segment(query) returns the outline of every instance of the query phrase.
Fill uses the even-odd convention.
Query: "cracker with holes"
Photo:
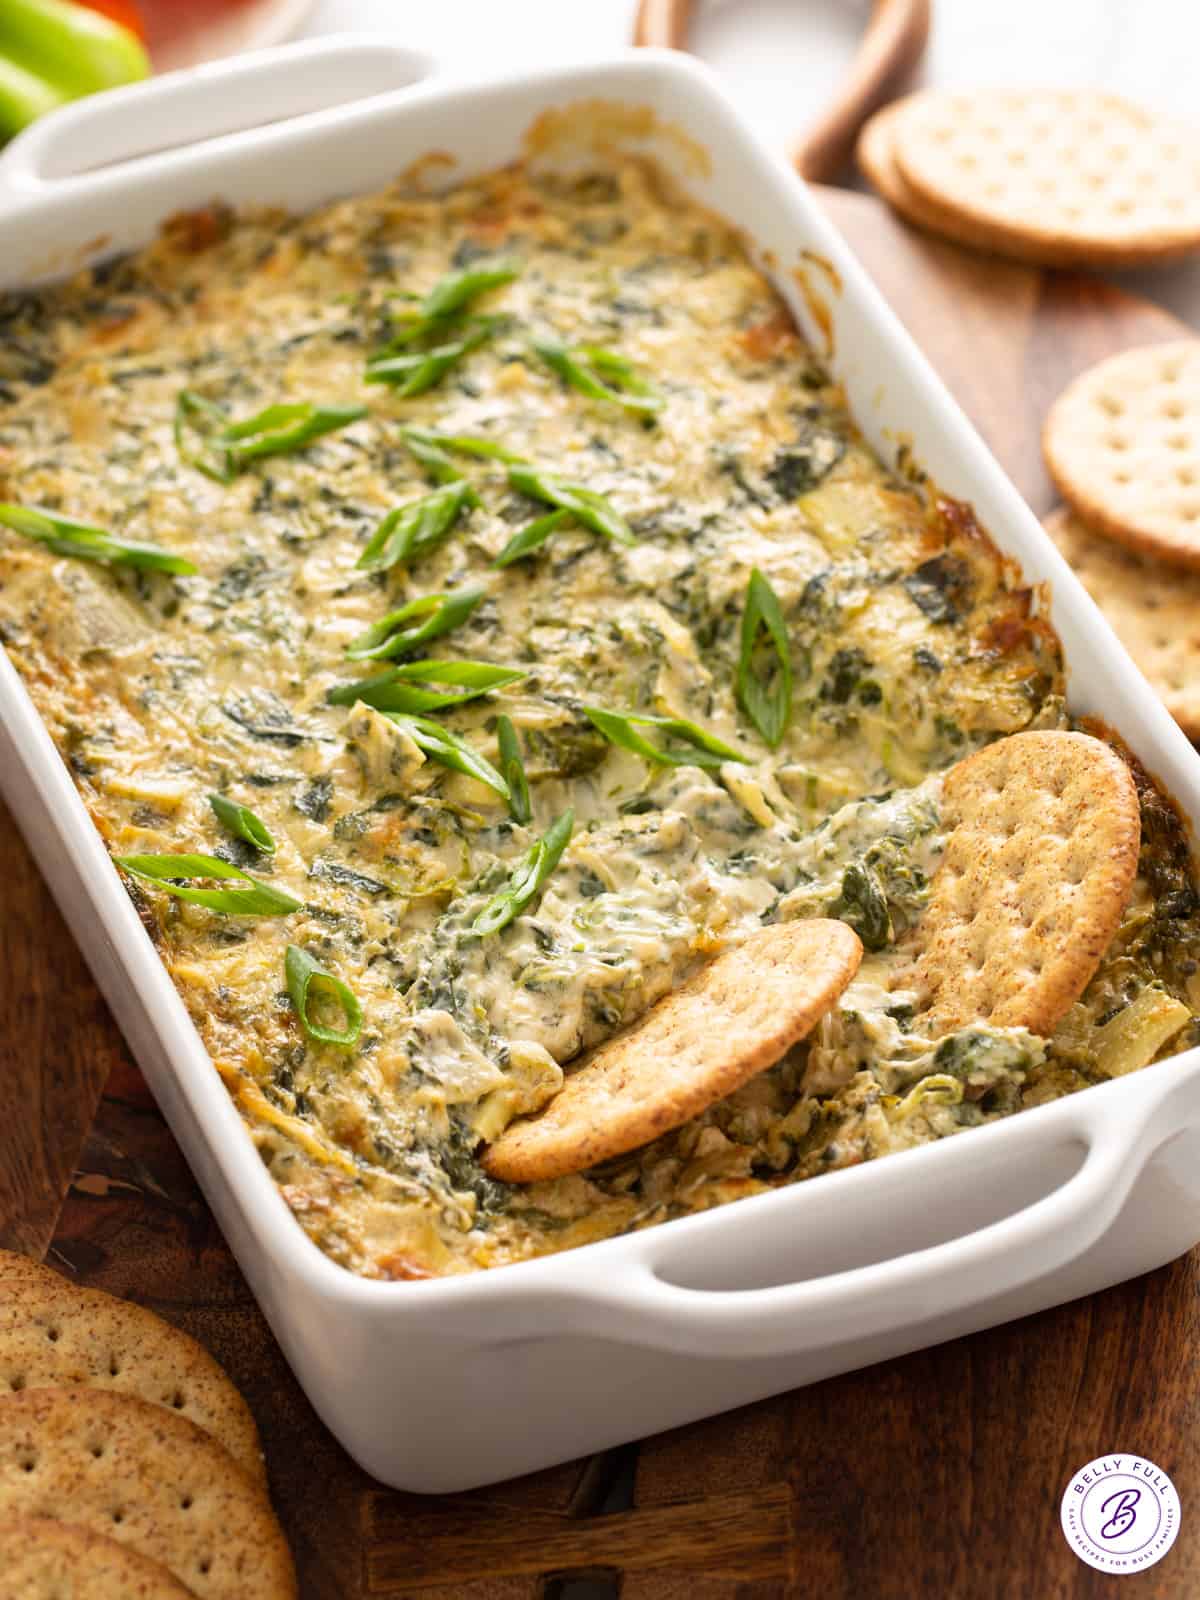
[[[46,1279],[7,1281],[0,1277],[0,1394],[24,1389],[82,1384],[133,1395],[178,1411],[216,1438],[248,1474],[265,1483],[265,1471],[256,1425],[243,1398],[215,1360],[194,1340],[144,1308],[103,1293],[74,1287],[52,1273]]]
[[[47,1283],[54,1281],[61,1283],[66,1282],[56,1271],[22,1254],[0,1250],[0,1286],[18,1280],[28,1282]]]
[[[1116,632],[1127,651],[1188,736],[1200,739],[1200,573],[1170,570],[1095,531],[1070,510],[1061,507],[1046,519],[1044,526]]]
[[[191,1600],[192,1593],[167,1568],[106,1536],[69,1523],[43,1517],[0,1517],[0,1566],[5,1600]]]
[[[922,99],[923,95],[911,95],[887,105],[874,114],[863,127],[856,148],[856,159],[863,174],[888,204],[909,222],[955,243],[984,250],[989,249],[987,229],[974,225],[953,209],[933,204],[910,185],[896,161],[895,150],[896,131],[907,110]]]
[[[910,968],[895,975],[895,987],[916,987],[927,1009],[923,1024],[930,1033],[946,1033],[978,1021],[1049,1035],[1089,982],[1118,926],[1137,874],[1141,817],[1130,769],[1106,743],[1083,733],[1048,731],[1019,733],[995,742],[957,764],[945,778],[942,818],[949,831],[928,904],[915,933],[916,956]]]
[[[1094,366],[1069,385],[1052,407],[1042,432],[1047,466],[1064,498],[1086,522],[1121,543],[1174,564],[1200,569],[1200,341],[1187,339],[1128,351]]]
[[[1095,91],[975,89],[967,93],[932,92],[912,97],[892,125],[893,162],[908,190],[935,211],[958,218],[980,245],[999,254],[1048,266],[1132,266],[1168,260],[1200,249],[1200,136],[1112,95]]]
[[[858,970],[863,950],[857,935],[841,922],[816,919],[767,926],[716,957],[708,966],[656,1004],[634,1026],[594,1050],[538,1116],[513,1123],[483,1154],[482,1165],[492,1176],[511,1183],[528,1183],[582,1171],[608,1158],[636,1149],[691,1119],[775,1063],[828,1012]]]
[[[201,1600],[295,1600],[296,1582],[290,1555],[261,1483],[249,1478],[215,1439],[179,1414],[127,1395],[81,1388],[27,1390],[0,1399],[0,1519],[13,1515],[57,1517],[113,1539],[167,1568]]]

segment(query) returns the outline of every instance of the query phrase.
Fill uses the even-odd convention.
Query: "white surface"
[[[1171,1259],[1200,1239],[1200,1050],[970,1134],[585,1249],[463,1278],[392,1285],[352,1278],[323,1256],[297,1226],[258,1157],[12,665],[0,655],[0,785],[292,1365],[324,1420],[368,1471],[397,1487],[444,1492],[524,1472],[1090,1292]],[[44,129],[16,141],[0,162],[0,183],[18,173],[1,273],[12,283],[58,258],[143,242],[166,213],[220,196],[301,206],[383,183],[405,159],[431,148],[453,152],[465,173],[511,158],[530,122],[545,106],[594,97],[648,103],[711,150],[713,174],[687,185],[789,268],[805,250],[830,260],[844,287],[831,299],[836,368],[864,430],[884,453],[900,432],[947,491],[970,498],[998,544],[1035,580],[1053,579],[1052,616],[1064,643],[1074,707],[1099,708],[1195,819],[1200,818],[1200,760],[1139,675],[1026,507],[791,171],[748,134],[719,90],[685,57],[645,55],[473,89],[428,85],[241,133],[227,132],[248,97],[269,114],[288,90],[276,56],[204,73],[218,137],[202,145],[149,154],[89,175],[63,176],[63,157],[89,149],[88,122],[112,147],[137,145],[141,101],[98,98],[71,108],[71,138],[47,165]],[[798,287],[785,269],[777,286],[816,340]],[[330,97],[344,98],[336,65],[357,58],[342,45],[327,64]],[[402,82],[415,65],[399,52],[391,58]],[[296,57],[311,84],[313,50]]]
[[[1020,83],[1105,87],[1200,125],[1194,67],[1200,48],[1200,5],[1196,0],[934,0],[934,25],[921,82],[942,86]],[[828,97],[850,58],[870,8],[869,0],[702,0],[693,32],[694,49],[719,71],[743,114],[775,149],[786,149]],[[360,28],[398,33],[409,43],[458,67],[505,71],[552,62],[593,59],[629,43],[636,0],[396,0],[319,0],[304,35]],[[1162,303],[1194,327],[1200,327],[1200,257],[1196,262],[1118,277],[1117,281]]]

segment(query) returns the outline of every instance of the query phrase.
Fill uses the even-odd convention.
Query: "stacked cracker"
[[[971,248],[1043,266],[1113,268],[1166,262],[1200,249],[1200,142],[1195,134],[1111,94],[1089,91],[979,89],[964,93],[925,91],[889,105],[866,124],[857,149],[860,168],[893,208],[917,226]]]
[[[889,105],[867,122],[858,145],[859,164],[886,201],[907,220],[956,244],[1042,266],[1110,268],[1153,265],[1200,250],[1200,137],[1113,95],[1090,91],[982,89],[967,93],[921,92]],[[1048,518],[1046,528],[1185,733],[1200,740],[1200,341],[1131,351],[1099,365],[1070,385],[1047,419],[1044,437],[1046,463],[1068,506]]]
[[[267,1600],[294,1600],[297,1590],[290,1554],[270,1505],[257,1430],[244,1400],[217,1363],[196,1342],[142,1308],[99,1292],[75,1288],[47,1269],[0,1251],[0,1562],[5,1600],[82,1600],[86,1597],[127,1597],[131,1600],[230,1600],[251,1595]]]
[[[1075,379],[1051,409],[1042,440],[1048,468],[1068,506],[1047,518],[1046,528],[1170,712],[1189,736],[1200,740],[1200,340],[1186,340],[1127,351],[1096,366]]]

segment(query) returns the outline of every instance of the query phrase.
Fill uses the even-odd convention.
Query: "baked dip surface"
[[[941,854],[940,773],[974,748],[1019,729],[1067,727],[1059,645],[966,509],[886,470],[860,437],[833,385],[729,227],[672,194],[650,167],[631,163],[568,182],[509,168],[434,198],[399,189],[299,217],[211,212],[175,220],[151,249],[46,291],[0,300],[0,497],[171,551],[193,574],[80,559],[0,526],[0,633],[112,853],[214,855],[297,901],[289,915],[225,915],[130,875],[125,881],[258,1148],[302,1227],[339,1263],[370,1276],[459,1273],[577,1245],[960,1131],[1143,1065],[1196,1042],[1200,922],[1183,828],[1173,807],[1140,772],[1142,868],[1123,923],[1087,990],[1049,1039],[978,1023],[937,1039],[920,1031],[916,996],[889,984]],[[543,1106],[584,1052],[634,1021],[707,958],[766,922],[814,915],[847,920],[868,951],[857,977],[807,1041],[685,1127],[587,1173],[520,1187],[490,1180],[477,1154],[515,1118]],[[229,425],[300,404],[366,409],[287,451],[240,452]],[[354,1020],[319,978],[302,1022],[289,946],[349,988],[362,1019],[352,1045],[323,1042]],[[211,794],[248,808],[278,846],[272,855],[217,819]],[[447,614],[454,624],[384,659],[364,653]],[[454,678],[390,675],[420,659],[476,664]],[[530,791],[529,820],[520,807],[507,716]],[[374,627],[411,600],[448,595],[394,625]],[[479,663],[512,669],[493,689]]]

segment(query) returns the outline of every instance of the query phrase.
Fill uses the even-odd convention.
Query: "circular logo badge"
[[[1171,1479],[1151,1462],[1134,1455],[1116,1454],[1094,1459],[1076,1472],[1068,1484],[1061,1502],[1061,1522],[1064,1534],[1075,1555],[1094,1568],[1111,1573],[1133,1573],[1157,1563],[1169,1550],[1177,1537],[1180,1521],[1180,1501]]]

